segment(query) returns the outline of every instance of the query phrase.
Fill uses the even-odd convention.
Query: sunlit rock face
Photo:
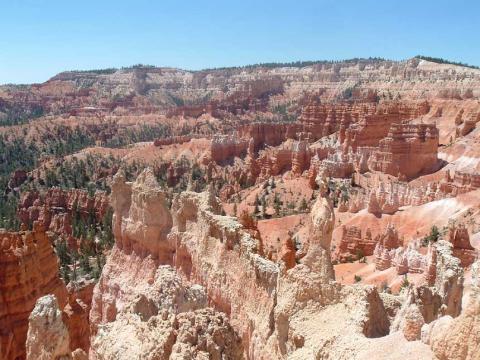
[[[469,302],[463,312],[456,318],[446,315],[431,323],[422,327],[421,334],[422,341],[431,346],[434,355],[440,359],[452,359],[457,360],[478,359],[478,355],[480,350],[480,333],[478,324],[480,320],[480,264],[478,261],[472,265],[472,288]]]
[[[26,343],[27,353],[27,359],[37,359],[42,360],[64,358],[69,358],[71,353],[69,345],[70,340],[68,330],[62,320],[62,313],[58,306],[55,296],[50,295],[39,298],[29,317],[27,341]]]
[[[414,178],[420,174],[434,171],[438,160],[437,154],[438,150],[439,138],[438,129],[433,125],[424,125],[426,124],[415,125],[407,123],[392,124],[386,137],[379,142],[379,149],[375,152],[369,160],[369,169],[396,176],[402,176],[408,179]]]
[[[65,306],[67,295],[66,288],[58,273],[58,260],[44,226],[35,221],[32,231],[8,232],[0,230],[0,294],[0,330],[0,355],[4,359],[24,358],[26,354],[25,349],[25,342],[27,337],[28,321],[29,314],[33,309],[38,298],[47,294],[55,294],[61,306]]]

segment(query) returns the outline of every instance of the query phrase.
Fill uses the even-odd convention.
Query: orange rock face
[[[254,123],[247,125],[239,126],[236,130],[234,134],[228,135],[214,135],[211,144],[211,159],[218,163],[222,163],[226,161],[230,161],[235,157],[244,157],[247,153],[251,154],[267,146],[278,146],[289,138],[295,138],[298,127],[297,125],[261,123]]]
[[[434,170],[438,160],[437,156],[439,136],[437,128],[433,125],[415,125],[404,123],[396,123],[391,126],[387,136],[379,142],[379,149],[375,152],[369,160],[369,165],[370,169],[395,176],[403,176],[409,179],[416,177],[420,174]]]
[[[58,261],[44,227],[40,223],[34,222],[33,231],[9,232],[0,231],[0,292],[3,296],[0,296],[0,347],[2,359],[20,359],[25,358],[25,344],[27,336],[28,322],[29,315],[35,305],[36,300],[45,294],[55,294],[62,307],[65,303],[67,296],[65,285],[59,277],[58,270]]]
[[[355,107],[348,103],[342,104],[321,104],[318,99],[312,98],[306,106],[303,107],[299,121],[302,126],[302,130],[312,141],[334,133],[342,128],[346,128],[358,114],[355,111]]]
[[[87,282],[75,283],[70,283],[67,288],[68,292],[68,300],[62,312],[63,320],[67,327],[69,335],[69,348],[74,350],[79,348],[88,353],[90,346],[90,330],[89,313],[90,313],[93,291],[95,283],[92,281]]]
[[[27,192],[22,196],[17,214],[20,220],[23,224],[31,224],[36,221],[42,224],[46,229],[59,234],[70,236],[72,235],[72,220],[76,213],[84,219],[94,216],[98,222],[102,221],[109,207],[108,197],[106,193],[98,192],[91,197],[86,190],[75,189],[65,190],[57,188],[50,188],[44,195],[34,192]]]
[[[411,119],[427,113],[429,109],[429,105],[425,102],[406,104],[395,102],[387,102],[380,106],[375,106],[371,104],[365,105],[357,110],[358,114],[355,121],[345,130],[344,140],[342,141],[345,147],[350,147],[354,150],[360,147],[378,146],[380,140],[385,137],[388,133],[392,124],[401,122],[403,120]]]
[[[456,170],[453,174],[453,179],[450,174],[450,171],[447,170],[445,179],[440,185],[442,191],[455,195],[475,190],[480,188],[480,174],[474,172],[464,171],[460,171]]]
[[[448,232],[448,240],[453,246],[453,252],[454,256],[460,259],[463,267],[467,267],[471,265],[476,259],[478,255],[477,250],[473,248],[470,242],[470,237],[467,228],[462,224],[454,225],[456,224],[450,224]]]
[[[376,244],[376,239],[372,239],[370,229],[367,229],[364,236],[362,236],[362,230],[359,228],[354,226],[350,227],[346,226],[342,226],[342,237],[336,255],[337,259],[341,262],[358,259],[364,256],[372,255]]]
[[[296,253],[295,246],[293,241],[290,237],[286,239],[286,240],[282,246],[282,247],[279,254],[279,260],[283,261],[285,264],[287,270],[293,268],[296,264]]]

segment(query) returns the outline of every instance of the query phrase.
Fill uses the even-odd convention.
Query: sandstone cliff
[[[25,342],[27,337],[28,319],[37,299],[46,294],[55,294],[63,308],[65,304],[67,294],[65,286],[58,273],[58,261],[44,227],[35,221],[32,231],[10,232],[0,231],[0,354],[2,359],[8,359],[25,358]]]

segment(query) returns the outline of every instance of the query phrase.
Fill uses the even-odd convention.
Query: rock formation
[[[284,243],[283,244],[278,256],[279,260],[283,261],[285,265],[287,270],[293,268],[296,264],[296,253],[295,246],[291,237],[288,237]]]
[[[478,325],[480,317],[480,263],[477,261],[472,267],[472,286],[470,298],[465,310],[455,320],[451,315],[446,315],[431,323],[422,327],[421,335],[422,341],[431,346],[434,355],[439,359],[466,360],[473,360],[479,358],[480,350],[480,334]]]
[[[470,170],[465,171],[455,170],[452,177],[449,170],[447,170],[445,176],[444,180],[439,185],[443,192],[451,194],[455,196],[460,194],[475,190],[480,188],[480,174]]]
[[[90,346],[90,329],[89,316],[95,282],[91,281],[70,282],[67,287],[68,295],[68,299],[67,303],[63,309],[62,313],[64,321],[68,329],[70,339],[69,348],[73,350],[80,349],[88,353]]]
[[[247,151],[249,140],[241,138],[236,134],[231,135],[218,135],[214,136],[211,142],[211,156],[212,160],[218,163],[222,163],[226,161],[235,157],[240,157],[245,155]]]
[[[65,190],[58,188],[50,188],[43,194],[36,192],[28,192],[24,193],[21,199],[17,213],[21,223],[28,225],[36,221],[40,222],[46,229],[54,232],[60,235],[72,236],[72,222],[75,217],[80,217],[86,220],[92,216],[99,222],[101,222],[109,207],[109,203],[107,194],[103,192],[97,192],[91,197],[86,190],[74,189]]]
[[[471,245],[468,231],[464,224],[460,224],[450,223],[448,231],[448,240],[453,246],[453,252],[454,256],[460,259],[463,267],[468,267],[476,260],[477,256],[477,252]]]
[[[437,293],[440,297],[443,308],[443,313],[453,316],[458,316],[461,311],[461,302],[463,291],[463,270],[460,265],[460,260],[453,256],[453,247],[448,241],[440,240],[433,245],[429,246],[427,255],[423,255],[416,250],[417,245],[413,244],[409,244],[406,248],[400,247],[393,249],[389,249],[379,242],[376,247],[374,252],[375,258],[376,269],[381,271],[394,266],[399,275],[410,273],[417,273],[424,274],[425,280],[428,285],[435,288]]]
[[[459,259],[453,256],[453,250],[451,244],[444,240],[439,240],[435,246],[436,256],[436,273],[434,285],[442,299],[442,303],[445,305],[444,314],[454,317],[459,316],[462,308],[462,302],[464,275],[463,269],[461,268]]]
[[[344,226],[342,228],[342,237],[339,244],[336,256],[340,262],[344,262],[359,259],[365,256],[372,255],[376,244],[376,239],[373,239],[369,228],[367,229],[364,236],[362,236],[362,230],[355,226]]]
[[[292,170],[293,174],[297,175],[301,175],[303,172],[309,168],[310,160],[310,155],[308,151],[308,144],[304,141],[300,141],[293,144],[292,163]]]
[[[65,313],[60,311],[56,297],[53,295],[47,295],[38,299],[33,310],[29,316],[28,331],[26,345],[27,352],[26,359],[30,359],[49,360],[53,359],[76,360],[87,360],[89,348],[86,350],[79,348],[72,351],[71,327],[70,330],[65,323]]]
[[[141,311],[122,314],[114,321],[102,326],[99,334],[95,339],[92,345],[92,356],[100,360],[114,360],[138,358],[147,359],[198,359],[202,358],[211,359],[244,359],[243,350],[241,342],[230,324],[225,314],[216,312],[210,309],[203,309],[194,311],[181,313],[177,315],[166,312],[150,316],[147,320],[143,320]]]
[[[51,295],[47,295],[38,299],[32,312],[29,317],[27,341],[26,340],[27,360],[45,360],[70,358],[71,353],[69,345],[70,342],[68,330],[62,320],[62,313],[59,308],[55,296]]]
[[[416,288],[410,285],[406,290],[405,299],[401,308],[397,313],[391,327],[391,332],[401,331],[408,341],[414,341],[422,338],[423,342],[430,343],[431,329],[437,326],[441,320],[436,320],[441,316],[445,318],[451,319],[460,315],[461,311],[461,303],[463,291],[463,271],[458,260],[452,254],[452,250],[448,242],[441,240],[435,244],[433,251],[437,252],[435,257],[437,264],[435,278],[432,287],[422,286]]]
[[[25,349],[25,342],[27,337],[28,321],[29,314],[33,309],[38,298],[47,294],[55,294],[62,308],[66,301],[66,289],[58,274],[58,260],[48,237],[42,224],[34,222],[32,231],[8,232],[0,231],[0,281],[0,330],[0,354],[2,359],[9,359],[24,358],[26,354]]]
[[[407,123],[394,123],[390,128],[387,136],[379,142],[379,150],[373,153],[368,162],[370,170],[378,171],[395,176],[404,176],[409,179],[413,178],[423,173],[434,170],[438,160],[437,155],[439,139],[438,129],[433,125],[429,125],[423,124],[415,125]]]
[[[406,339],[410,341],[420,340],[421,336],[422,326],[433,321],[439,316],[442,304],[440,296],[436,293],[434,288],[423,286],[416,288],[410,285],[406,290],[405,288],[406,293],[403,294],[405,298],[402,306],[398,311],[392,323],[391,330],[392,332],[401,331]]]
[[[385,248],[380,242],[376,247],[374,252],[375,258],[375,268],[380,271],[385,270],[391,267],[395,267],[399,276],[410,272],[413,273],[423,273],[427,265],[427,257],[420,254],[417,250],[415,244],[409,244],[406,248],[402,247],[391,249]]]
[[[377,177],[375,174],[368,174],[368,177],[358,172],[354,174],[354,182],[362,188],[362,189],[351,195],[347,203],[350,212],[357,212],[365,207],[369,212],[379,216],[382,214],[387,214],[391,215],[397,212],[402,206],[419,206],[434,201],[452,197],[452,193],[446,190],[442,183],[432,182],[427,185],[421,185],[413,186],[405,182],[382,179],[383,174]]]
[[[312,98],[307,105],[303,107],[299,121],[302,126],[302,130],[306,135],[313,140],[316,140],[322,137],[330,135],[339,130],[341,126],[346,127],[350,124],[353,110],[352,106],[347,103],[343,104],[321,104],[318,98]]]

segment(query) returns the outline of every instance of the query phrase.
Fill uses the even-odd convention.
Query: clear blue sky
[[[64,70],[118,67],[140,63],[189,69],[241,65],[262,62],[279,62],[377,56],[394,59],[403,59],[422,54],[480,65],[480,0],[376,0],[258,1],[142,0],[128,1],[116,0],[0,0],[0,83],[21,83],[42,82]]]

